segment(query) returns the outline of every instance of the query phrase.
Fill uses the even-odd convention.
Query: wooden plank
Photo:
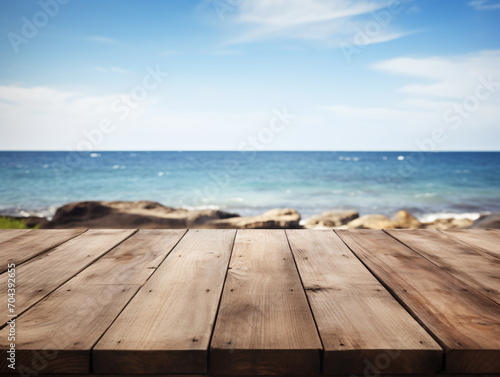
[[[190,230],[156,271],[93,349],[93,368],[96,373],[203,373],[207,371],[208,346],[235,236],[236,230]]]
[[[463,281],[484,295],[496,302],[500,304],[500,259],[477,251],[476,249],[454,239],[449,237],[445,234],[436,230],[386,230],[386,232],[441,268],[455,277]]]
[[[90,373],[90,349],[104,332],[140,287],[136,285],[74,285],[69,282],[58,289],[45,299],[37,304],[16,320],[16,372],[26,375],[37,375],[26,367],[34,364],[41,366],[34,372],[55,373]],[[9,349],[9,342],[7,337],[9,326],[0,330],[0,349],[3,356]],[[0,373],[13,372],[8,366],[7,357],[1,357],[0,362]]]
[[[449,235],[469,245],[476,247],[485,252],[496,257],[500,258],[500,230],[492,229],[473,229],[469,230],[450,230],[440,231],[445,234]]]
[[[312,374],[320,372],[320,353],[322,346],[285,234],[283,230],[239,230],[237,235],[211,345],[210,356],[211,364],[210,371],[215,374],[238,375]]]
[[[17,281],[16,294],[16,315],[20,315],[27,309],[42,299],[74,276],[133,233],[133,230],[90,230],[22,264],[16,268]],[[5,323],[8,319],[8,308],[3,304],[0,308],[0,318]],[[0,277],[0,287],[7,287],[7,273],[3,273]],[[3,289],[0,295],[3,299],[2,302],[7,303],[7,291]]]
[[[33,230],[14,238],[8,239],[0,243],[0,273],[6,272],[8,263],[14,263],[17,265],[69,240],[84,232],[86,229],[50,230]]]
[[[32,230],[26,229],[0,229],[0,243],[13,238],[16,237],[29,233]]]
[[[370,231],[365,230],[347,231],[335,231],[348,246],[377,277],[439,342],[446,351],[446,373],[500,373],[500,306],[478,293],[462,281],[449,274],[382,231]]]
[[[132,237],[128,239],[98,261],[83,273],[77,276],[72,280],[76,284],[134,284],[143,285],[169,253],[185,234],[187,230],[141,229]]]
[[[107,255],[88,267],[45,299],[34,306],[18,319],[18,328],[19,338],[17,342],[18,355],[24,365],[37,365],[37,351],[56,355],[42,362],[43,368],[36,372],[53,373],[86,373],[90,372],[91,349],[140,287],[161,263],[186,231],[179,230],[141,230],[114,249]],[[110,232],[134,232],[129,230],[113,230]],[[0,371],[6,370],[0,360]],[[6,345],[0,342],[0,349],[4,350]],[[109,259],[114,260],[114,267],[109,264]],[[104,266],[112,269],[108,271],[104,270]],[[50,334],[55,333],[55,337]]]
[[[377,373],[391,374],[400,373],[434,373],[442,367],[443,350],[365,267],[334,232],[330,230],[286,230],[287,236],[315,318],[324,348],[323,367],[323,374],[362,374],[368,366],[374,366]]]

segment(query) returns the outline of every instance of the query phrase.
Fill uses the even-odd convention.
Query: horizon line
[[[414,153],[416,152],[427,153],[500,153],[500,150],[436,150],[432,151],[412,150],[222,150],[224,149],[216,150],[198,150],[194,149],[178,150],[159,150],[155,149],[149,150],[134,149],[112,150],[98,150],[80,151],[76,150],[40,149],[41,150],[32,149],[22,150],[14,149],[12,150],[0,150],[0,153],[4,153],[41,152],[64,153],[110,153],[117,152],[115,153],[124,152],[176,152],[180,153],[185,152],[220,152],[243,153],[253,152],[262,153],[277,153],[281,152],[286,153],[292,152],[313,153],[317,152],[328,153],[338,152],[357,153]]]

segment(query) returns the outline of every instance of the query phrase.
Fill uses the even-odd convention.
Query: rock
[[[126,229],[141,228],[162,229],[197,228],[228,229],[277,229],[300,228],[301,215],[293,209],[275,209],[258,216],[242,217],[236,214],[217,210],[190,210],[165,206],[157,202],[145,201],[115,201],[111,202],[93,201],[86,201],[66,204],[58,209],[52,220],[47,222],[44,218],[29,217],[21,218],[28,226],[41,225],[41,228],[105,228]],[[473,221],[466,219],[438,219],[429,223],[421,223],[407,211],[398,211],[391,220],[384,215],[367,215],[360,217],[356,211],[350,210],[332,210],[313,217],[306,222],[305,228],[344,228],[367,229],[392,229],[396,228],[407,229],[427,228],[432,229],[459,229],[471,227]],[[494,228],[500,228],[500,213],[478,219],[473,227]]]
[[[469,228],[473,224],[473,220],[468,219],[444,218],[446,219],[437,219],[429,223],[422,224],[425,229],[460,229]]]
[[[478,219],[472,224],[471,228],[476,229],[500,229],[500,213],[495,213],[493,214],[484,216]]]
[[[364,215],[354,220],[349,222],[347,225],[348,228],[357,229],[394,229],[396,226],[392,223],[388,217],[381,215]]]
[[[44,228],[112,228],[127,229],[134,228],[173,229],[178,228],[259,229],[299,228],[300,214],[292,209],[274,209],[259,216],[249,217],[240,217],[236,214],[215,210],[188,210],[164,206],[159,203],[146,201],[126,202],[122,201],[116,202],[106,202],[89,201],[66,204],[58,209],[54,217]]]
[[[300,228],[299,224],[301,217],[299,213],[293,209],[287,209],[273,209],[259,216],[247,217],[236,217],[219,220],[208,221],[207,226],[219,229],[277,229]]]
[[[126,201],[107,202],[87,201],[67,204],[59,208],[51,221],[44,225],[43,228],[110,228],[121,229],[140,228],[163,229],[188,228],[197,228],[212,220],[230,218],[238,215],[216,210],[196,210],[192,211],[164,206],[159,203],[147,201]]]
[[[422,223],[418,220],[412,215],[408,212],[403,210],[400,210],[393,216],[392,221],[394,225],[396,228],[405,229],[417,229],[422,228]]]
[[[305,224],[305,228],[331,228],[338,227],[342,226],[355,219],[359,217],[359,213],[353,210],[331,210],[315,216],[311,217]]]
[[[25,217],[17,217],[17,219],[23,221],[28,227],[33,228],[37,226],[41,226],[40,227],[44,225],[48,222],[47,218],[43,217],[35,216],[29,216]]]

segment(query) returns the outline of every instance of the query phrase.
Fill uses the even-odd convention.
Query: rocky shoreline
[[[168,207],[156,202],[146,201],[116,201],[112,202],[92,201],[70,203],[59,207],[52,219],[32,216],[28,217],[11,217],[22,221],[29,227],[37,226],[43,229],[94,228],[104,228],[125,229],[138,228],[161,229],[201,228],[218,229],[455,229],[478,228],[493,228],[500,229],[500,214],[494,214],[482,217],[475,221],[469,219],[457,218],[437,219],[431,222],[422,222],[405,210],[398,211],[392,218],[379,214],[361,215],[355,210],[333,210],[324,212],[303,221],[300,214],[296,210],[288,208],[271,210],[259,216],[242,217],[237,214],[218,210],[190,210],[179,208]]]

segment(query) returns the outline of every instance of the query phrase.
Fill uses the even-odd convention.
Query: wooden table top
[[[342,375],[346,376],[415,375],[500,375],[500,230],[237,230],[82,230],[0,230],[0,317],[0,373],[42,376],[54,374],[75,375],[126,375],[145,374],[168,375]]]

